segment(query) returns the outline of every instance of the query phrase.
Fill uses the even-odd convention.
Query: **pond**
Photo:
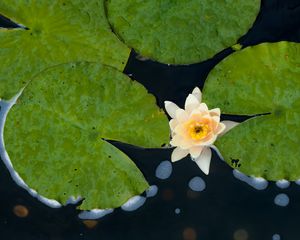
[[[171,163],[172,148],[164,147],[144,148],[114,140],[106,140],[126,154],[143,174],[150,187],[140,195],[134,196],[120,207],[106,210],[95,210],[91,212],[81,212],[77,207],[80,202],[55,208],[48,200],[41,201],[37,194],[28,192],[28,188],[21,186],[14,176],[14,169],[10,168],[6,159],[0,162],[0,239],[58,240],[63,239],[103,239],[108,240],[129,239],[158,240],[162,239],[181,240],[219,240],[299,240],[300,202],[300,181],[288,181],[283,179],[276,181],[268,181],[262,178],[249,177],[238,170],[234,169],[221,159],[217,152],[213,151],[210,167],[209,175],[204,174],[189,157],[175,163]],[[182,108],[189,93],[197,86],[202,89],[209,74],[216,65],[234,53],[234,49],[226,48],[208,60],[186,65],[165,64],[142,57],[132,49],[124,71],[126,75],[142,84],[148,92],[154,95],[158,106],[164,110],[164,100],[172,101]],[[243,36],[238,41],[244,48],[262,43],[283,41],[300,42],[300,0],[262,0],[261,8],[253,27]],[[238,115],[224,114],[221,119],[242,122],[250,117],[244,114]],[[0,20],[0,27],[12,29],[21,27],[3,16]],[[1,101],[1,115],[4,114],[6,102]],[[31,173],[43,176],[46,172],[45,168],[41,173]],[[7,60],[1,56],[1,63]],[[236,146],[242,144],[236,140]]]

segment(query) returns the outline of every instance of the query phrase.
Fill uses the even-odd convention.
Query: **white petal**
[[[189,151],[188,150],[184,150],[179,147],[178,147],[174,149],[171,155],[171,160],[172,162],[176,162],[176,161],[180,160],[188,155]]]
[[[190,93],[185,102],[185,110],[189,112],[189,113],[198,107],[200,104],[199,100],[193,95],[191,94]]]
[[[178,135],[183,137],[183,136],[187,135],[185,134],[186,132],[186,127],[185,129],[184,124],[177,124],[177,126],[173,129],[175,130],[173,130],[175,134],[179,134]]]
[[[182,136],[175,134],[172,139],[171,138],[170,144],[175,147],[179,147],[183,149],[189,149],[194,145],[192,141],[188,139],[184,139]]]
[[[164,104],[165,104],[165,108],[167,112],[171,118],[176,118],[176,111],[180,108],[174,103],[169,101],[165,101]]]
[[[195,87],[192,93],[192,95],[194,95],[201,104],[202,99],[202,95],[201,90],[197,87]]]
[[[180,147],[183,149],[189,149],[194,146],[194,144],[192,140],[190,139],[182,139],[182,141],[180,143]]]
[[[196,145],[203,146],[210,146],[216,141],[217,137],[217,135],[213,134],[208,140],[204,141],[199,144]]]
[[[220,108],[215,108],[213,109],[212,109],[209,111],[211,116],[220,116],[221,113]]]
[[[188,116],[187,112],[182,109],[180,109],[180,108],[176,110],[176,118],[178,121],[179,122],[184,122],[188,120]]]
[[[219,123],[220,121],[220,116],[213,116],[212,118],[214,122]]]
[[[176,119],[172,119],[169,121],[169,125],[172,131],[174,131],[174,130],[178,124],[178,121]]]
[[[202,117],[206,115],[202,110],[201,112],[199,108],[200,106],[202,103],[198,106],[198,108],[194,109],[190,114],[190,116],[196,116],[200,117],[201,116]],[[207,117],[210,117],[208,114]]]
[[[216,134],[220,134],[224,132],[223,131],[226,129],[226,125],[221,122],[220,124],[219,122],[216,132]]]
[[[207,175],[208,175],[209,171],[210,164],[211,160],[212,153],[210,148],[206,147],[206,149],[205,147],[199,157],[195,159],[195,161],[201,170]]]
[[[240,124],[237,122],[231,121],[227,121],[228,120],[220,122],[223,123],[225,126],[225,130],[219,135],[221,136],[228,132],[229,131],[233,128],[237,126],[238,125]]]
[[[207,112],[208,110],[208,108],[206,104],[205,103],[201,103],[198,108],[201,112]]]
[[[189,151],[189,152],[191,156],[191,157],[195,159],[195,158],[199,157],[199,156],[201,153],[203,149],[203,147],[199,146],[195,147],[192,147]]]
[[[182,138],[180,136],[176,135],[174,135],[170,142],[171,145],[174,146],[179,146],[181,144]]]

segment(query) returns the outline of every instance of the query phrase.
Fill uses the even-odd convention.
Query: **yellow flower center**
[[[194,140],[200,140],[204,138],[208,135],[209,130],[209,126],[206,124],[197,122],[193,122],[189,124],[188,123],[188,128],[187,128],[189,136]]]

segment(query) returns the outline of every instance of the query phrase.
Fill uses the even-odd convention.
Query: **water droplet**
[[[202,178],[197,176],[193,178],[189,181],[189,182],[188,186],[194,191],[198,192],[202,191],[206,188],[206,184]]]
[[[178,208],[176,208],[175,211],[176,214],[180,214],[181,212],[182,211]]]
[[[279,206],[284,207],[286,207],[289,203],[289,198],[286,194],[282,193],[280,194],[278,194],[274,199],[274,203]]]
[[[275,234],[272,236],[272,240],[280,240],[281,238],[279,234]]]
[[[276,183],[276,186],[282,189],[288,188],[290,186],[290,182],[284,179],[280,180],[279,179]]]
[[[156,169],[156,170],[155,174],[157,178],[165,180],[163,179],[165,179],[169,178],[172,173],[172,166],[171,162],[167,161],[164,161],[160,163]]]
[[[153,197],[157,194],[158,190],[158,187],[155,185],[151,185],[146,191],[146,195],[149,199],[149,197]]]

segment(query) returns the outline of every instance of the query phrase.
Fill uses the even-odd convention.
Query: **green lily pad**
[[[26,83],[33,76],[48,67],[63,63],[79,61],[98,61],[104,64],[112,66],[122,71],[128,59],[130,50],[113,34],[106,19],[103,0],[95,0],[85,1],[81,0],[49,1],[40,1],[0,0],[0,14],[29,29],[22,28],[16,29],[0,29],[0,54],[1,58],[0,71],[0,98],[9,99],[21,89]]]
[[[156,106],[154,97],[148,93],[142,85],[130,79],[125,75],[109,67],[102,66],[98,64],[80,63],[65,64],[52,68],[37,75],[27,86],[15,105],[8,114],[4,130],[5,146],[15,169],[26,183],[40,194],[48,198],[57,200],[63,204],[71,196],[80,196],[85,199],[80,209],[109,208],[118,207],[131,197],[142,193],[148,186],[142,174],[135,165],[125,154],[109,143],[105,139],[114,140],[149,148],[159,147],[169,141],[169,133],[168,120],[164,113]]]
[[[108,18],[114,30],[127,45],[133,48],[141,55],[158,61],[163,63],[174,64],[187,64],[196,63],[212,57],[225,48],[233,46],[241,36],[245,34],[252,25],[255,20],[260,8],[260,4],[261,0],[229,0],[225,1],[221,0],[169,0],[159,1],[123,0],[106,0]]]
[[[269,113],[267,115],[251,118],[230,131],[218,140],[216,144],[227,163],[248,175],[265,178],[269,180],[277,180],[282,179],[295,180],[300,178],[300,162],[299,158],[300,152],[300,58],[300,44],[285,42],[265,43],[236,52],[217,65],[209,75],[204,87],[204,101],[211,107],[221,107],[222,113],[244,115],[251,115]]]

